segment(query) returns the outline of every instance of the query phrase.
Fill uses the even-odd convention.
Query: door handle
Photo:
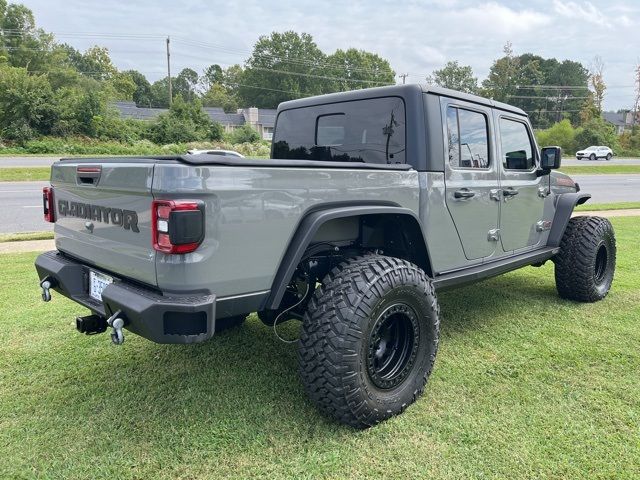
[[[454,198],[459,199],[466,199],[475,196],[475,192],[471,190],[464,188],[454,192]]]
[[[506,197],[512,197],[518,195],[519,191],[515,189],[511,188],[507,188],[509,189],[503,189],[503,196]]]

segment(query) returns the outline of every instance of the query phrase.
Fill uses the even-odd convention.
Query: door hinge
[[[490,241],[498,241],[500,236],[500,229],[492,229],[488,231],[487,240]]]

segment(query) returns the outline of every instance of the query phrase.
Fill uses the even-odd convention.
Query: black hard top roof
[[[418,93],[432,93],[436,95],[448,97],[500,109],[520,115],[528,115],[521,109],[507,104],[483,97],[436,86],[416,84],[406,84],[372,88],[342,92],[310,97],[294,100],[284,102],[279,105],[278,111],[311,106],[385,96],[398,96],[405,97],[414,96]]]

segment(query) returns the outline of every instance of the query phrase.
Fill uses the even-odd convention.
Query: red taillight
[[[55,209],[54,202],[53,187],[43,187],[43,201],[44,219],[46,222],[55,223]]]
[[[153,246],[155,250],[166,253],[175,254],[190,253],[197,249],[204,237],[204,207],[203,203],[195,201],[163,200],[155,200],[152,204],[152,222]]]

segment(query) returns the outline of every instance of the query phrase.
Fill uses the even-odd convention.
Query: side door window
[[[520,170],[531,171],[535,166],[535,157],[531,139],[526,126],[524,123],[504,118],[500,118],[501,146],[503,166],[505,170]]]
[[[542,221],[546,195],[540,195],[541,181],[548,182],[548,177],[537,176],[536,149],[531,131],[525,119],[521,120],[500,115],[498,122],[499,128],[499,143],[502,168],[501,178],[502,204],[500,215],[500,235],[502,247],[505,252],[511,252],[538,245],[548,232],[541,230],[538,222]]]
[[[449,157],[449,163],[452,168],[489,168],[489,161],[488,125],[486,116],[482,113],[455,107],[447,107],[447,122]]]

